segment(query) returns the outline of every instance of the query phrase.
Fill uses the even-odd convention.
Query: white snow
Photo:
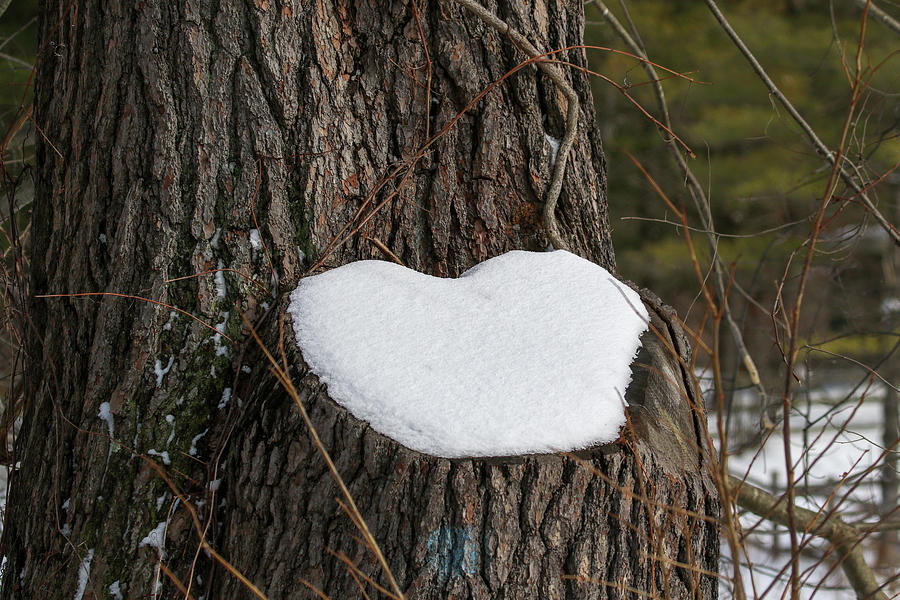
[[[214,278],[217,297],[220,299],[226,299],[226,284],[223,270],[224,266],[223,262],[219,259],[217,269],[218,269],[215,273]]]
[[[175,359],[174,355],[169,358],[167,365],[163,369],[161,361],[157,359],[154,366],[154,370],[157,380],[156,387],[160,387],[165,376],[171,369]]]
[[[223,391],[220,401],[217,407],[219,409],[226,407],[229,402],[231,398],[232,392],[232,388],[226,387]]]
[[[167,466],[171,464],[171,460],[168,451],[163,451],[161,452],[154,449],[150,449],[147,451],[147,455],[152,456],[156,456],[162,459],[163,463]]]
[[[80,564],[78,574],[78,586],[73,600],[82,600],[89,580],[91,565],[95,550],[91,548],[83,558]]]
[[[360,261],[302,280],[292,295],[289,309],[299,345],[308,364],[327,386],[330,396],[376,430],[414,450],[443,457],[497,456],[574,450],[615,440],[625,420],[624,395],[631,378],[630,365],[638,350],[648,315],[637,293],[613,278],[605,269],[565,251],[542,253],[514,251],[477,265],[456,279],[437,279],[389,262]]]
[[[549,143],[550,147],[550,161],[551,167],[555,166],[557,155],[561,144],[561,140],[555,138],[545,133],[545,140]]]
[[[110,439],[114,438],[114,418],[111,412],[111,407],[109,402],[104,402],[100,404],[98,416],[100,419],[105,421],[107,425]]]
[[[795,387],[790,418],[791,433],[788,437],[794,468],[796,501],[799,506],[825,514],[835,509],[848,521],[855,523],[875,522],[882,500],[880,478],[873,469],[883,450],[880,442],[884,425],[882,402],[888,388],[879,382],[866,382],[867,373],[833,366],[826,369],[795,369],[801,380]],[[728,457],[728,471],[778,496],[785,493],[787,482],[782,424],[759,443],[747,444],[747,439],[756,431],[759,415],[759,398],[754,389],[737,389],[731,401],[729,438],[739,450]],[[766,597],[778,598],[788,596],[791,555],[788,529],[765,521],[753,514],[744,512],[739,516],[745,533],[741,559],[741,570],[748,597],[752,597],[754,586],[758,592],[773,587]],[[814,537],[804,541],[805,549],[799,556],[801,572],[800,599],[837,600],[855,597],[843,573],[829,557],[827,543]],[[880,540],[874,534],[861,543],[866,557],[876,555]],[[718,448],[717,416],[710,412],[707,416],[709,430]],[[720,597],[734,597],[730,582],[720,579]],[[722,558],[728,572],[732,568],[726,543],[722,545]],[[875,573],[878,581],[891,572],[889,568]],[[710,394],[713,387],[708,378],[700,381]]]
[[[159,556],[163,558],[164,554],[165,531],[167,525],[167,521],[162,521],[141,540],[138,547],[149,546],[156,549]]]
[[[189,456],[197,456],[198,452],[196,445],[198,441],[208,433],[208,429],[205,429],[204,431],[197,435],[192,438],[191,445],[189,451]]]
[[[168,449],[175,436],[175,418],[173,414],[169,414],[165,416],[165,421],[171,425],[171,431],[166,443],[166,449]]]
[[[223,338],[221,332],[225,332],[230,315],[230,311],[224,311],[220,314],[222,321],[216,324],[215,328],[217,331],[212,338],[215,349],[215,356],[231,356],[228,347],[222,342]]]
[[[259,230],[254,228],[250,230],[249,239],[251,246],[254,251],[262,248],[262,242],[260,236]]]
[[[111,596],[117,600],[124,600],[120,589],[120,584],[118,579],[109,586],[108,590]]]
[[[168,321],[164,324],[163,329],[164,330],[171,330],[173,324],[176,317],[176,312],[174,311],[170,311],[170,313]]]

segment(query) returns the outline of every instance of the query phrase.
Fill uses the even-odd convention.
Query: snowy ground
[[[813,510],[838,510],[847,521],[855,523],[875,522],[881,506],[878,465],[883,455],[882,438],[882,403],[885,387],[880,384],[859,387],[838,383],[821,385],[812,392],[797,395],[791,422],[790,445],[798,504]],[[742,557],[745,586],[749,597],[781,598],[787,594],[787,577],[790,572],[790,540],[787,530],[750,514],[740,517],[747,536],[747,556]],[[779,495],[784,492],[787,479],[783,438],[780,428],[762,444],[743,449],[729,458],[728,469],[731,474],[743,477],[755,485]],[[803,575],[802,597],[825,600],[855,598],[840,568],[830,555],[826,555],[827,545],[812,537],[800,537],[807,547],[799,559]],[[733,425],[753,427],[760,413],[752,393],[736,394],[735,403],[741,415]],[[876,570],[880,582],[900,572],[900,564]],[[875,565],[875,540],[864,547],[869,563]],[[728,547],[723,542],[723,574],[731,571]],[[709,421],[710,432],[716,434],[716,418],[711,414]],[[732,596],[727,583],[723,583],[722,597]],[[897,594],[900,588],[896,582],[887,592]]]

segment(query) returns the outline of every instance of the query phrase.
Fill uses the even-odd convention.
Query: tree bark
[[[487,87],[526,58],[511,43],[452,2],[312,2],[263,0],[241,3],[194,0],[110,3],[49,0],[42,6],[34,120],[39,126],[30,282],[32,294],[107,293],[88,297],[36,298],[31,305],[27,405],[16,449],[20,467],[14,474],[2,549],[6,561],[0,598],[185,597],[185,586],[193,597],[249,597],[248,587],[203,550],[186,505],[195,506],[207,544],[270,598],[316,597],[305,581],[335,598],[363,597],[347,568],[327,551],[341,552],[382,586],[388,582],[334,498],[339,494],[298,413],[243,326],[242,314],[256,324],[267,346],[277,349],[286,294],[316,261],[329,267],[364,258],[385,258],[380,243],[416,271],[451,277],[490,257],[517,248],[540,250],[548,246],[540,211],[551,174],[551,139],[564,135],[564,96],[532,66],[511,75],[454,123],[408,171],[391,175]],[[453,461],[420,455],[385,439],[332,403],[288,340],[283,345],[310,416],[408,598],[606,598],[637,590],[665,597],[714,597],[717,546],[717,499],[697,445],[702,419],[687,404],[695,394],[676,359],[652,336],[645,339],[645,359],[655,367],[640,374],[628,392],[633,426],[621,442],[567,456],[554,455]],[[582,100],[577,137],[556,213],[571,250],[613,270],[615,266],[606,211],[605,166],[586,75],[573,69],[566,73]],[[539,1],[485,5],[543,50],[581,44],[582,5]],[[659,331],[686,357],[687,349],[659,302],[652,299]],[[559,59],[586,67],[583,50],[559,53]],[[360,230],[331,247],[346,225]]]
[[[646,333],[637,363],[651,367],[640,369],[628,391],[630,423],[620,442],[569,454],[446,460],[407,450],[369,428],[329,399],[324,388],[292,351],[288,364],[298,364],[299,395],[407,598],[615,598],[644,593],[666,598],[715,597],[719,538],[713,517],[719,512],[713,483],[703,471],[693,413],[684,399],[684,374],[671,357],[671,348],[685,350],[684,340],[665,324],[666,310],[653,295],[646,296],[656,334]],[[316,597],[298,582],[301,577],[333,598],[361,597],[344,564],[330,558],[331,552],[344,554],[365,573],[385,586],[374,556],[360,541],[361,535],[333,499],[341,494],[315,450],[299,415],[275,388],[264,399],[235,459],[240,464],[226,504],[238,508],[230,512],[226,526],[233,564],[254,582],[265,582],[272,597]],[[241,583],[229,579],[226,597],[241,597]],[[267,531],[264,555],[260,556],[259,530]],[[297,505],[307,508],[304,518],[292,518]],[[291,440],[291,451],[284,452],[285,440]]]
[[[889,519],[896,516],[900,502],[900,394],[888,384],[885,388],[882,404],[882,416],[883,420],[882,441],[883,447],[890,450],[885,454],[880,470],[881,476],[881,510],[883,518]],[[888,242],[884,247],[881,263],[883,278],[882,302],[900,299],[900,249]],[[900,560],[900,532],[892,529],[880,533],[876,563],[880,566],[891,570]],[[885,377],[886,381],[900,381],[900,370],[895,363],[886,369]],[[900,219],[900,185],[894,189],[896,221]],[[889,315],[887,325],[891,326]]]

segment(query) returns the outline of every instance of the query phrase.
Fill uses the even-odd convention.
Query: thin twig
[[[723,297],[725,275],[723,266],[717,250],[719,234],[715,232],[709,200],[700,183],[672,138],[668,137],[666,143],[679,169],[685,177],[693,200],[703,225],[703,231],[707,238],[723,312],[723,316],[749,376],[761,397],[761,405],[765,407],[768,403],[768,396],[760,378],[756,365],[743,339],[742,331],[733,318],[727,298]],[[642,59],[641,63],[650,80],[661,115],[660,119],[667,131],[671,131],[672,127],[666,98],[657,72],[643,47],[636,42],[602,0],[592,0],[594,4],[633,53]]]
[[[30,104],[22,110],[16,119],[7,130],[0,142],[0,156],[5,155],[6,149],[14,136],[30,117],[33,109],[33,104]]]
[[[405,266],[402,260],[393,252],[382,242],[378,238],[372,237],[368,237],[369,242],[376,246],[380,250],[394,262],[402,266]]]
[[[111,292],[82,292],[78,293],[43,294],[32,296],[35,298],[76,298],[106,296],[143,301],[173,310],[185,315],[226,339],[233,344],[237,343],[224,333],[191,313],[175,306],[166,303],[141,296]]]
[[[37,17],[33,17],[29,20],[16,31],[0,43],[0,49],[3,48],[25,30],[37,21]],[[0,0],[0,6],[4,5],[8,6],[10,0]],[[0,15],[1,17],[5,9],[6,8],[0,8]],[[29,67],[33,67],[33,65],[29,65]]]
[[[872,2],[869,2],[869,12],[871,16],[896,33],[900,35],[900,23],[890,15]],[[867,0],[855,0],[858,5],[862,8],[866,8]]]
[[[880,588],[871,569],[866,562],[860,544],[862,536],[857,528],[844,522],[840,517],[833,515],[822,521],[819,513],[794,505],[793,512],[796,525],[805,530],[830,542],[841,558],[841,566],[858,597],[873,600],[887,600],[887,596]],[[788,526],[788,507],[782,502],[783,498],[773,495],[734,476],[729,476],[728,485],[735,491],[738,504],[745,509],[780,525]]]
[[[541,62],[548,58],[567,51],[582,49],[596,49],[624,55],[641,60],[639,57],[623,51],[598,46],[574,45],[553,50],[525,60],[506,72],[503,76],[492,82],[480,92],[409,158],[405,160],[387,175],[378,180],[354,215],[338,232],[326,246],[315,263],[307,270],[306,274],[312,274],[322,267],[334,249],[341,246],[360,231],[386,204],[394,199],[412,175],[415,166],[428,150],[491,91],[514,74],[532,64]],[[400,180],[392,191],[375,206],[364,215],[365,210],[373,203],[376,196],[386,185],[399,176]],[[654,65],[674,76],[695,83],[701,83],[685,75],[658,65]]]
[[[33,65],[28,63],[27,62],[16,57],[5,53],[0,52],[0,58],[4,59],[13,63],[29,69],[33,68]]]
[[[400,600],[404,600],[405,597],[394,577],[381,550],[361,514],[354,500],[317,432],[310,418],[288,373],[282,369],[263,343],[255,329],[242,314],[251,334],[270,364],[270,369],[295,403],[308,430],[314,445],[323,459],[347,502],[348,512],[355,516],[354,523],[359,529],[369,547],[379,563],[394,593],[394,597]]]

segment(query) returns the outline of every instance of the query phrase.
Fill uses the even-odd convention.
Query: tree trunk
[[[35,299],[31,307],[27,400],[3,541],[3,598],[185,597],[234,598],[251,596],[239,572],[270,598],[316,597],[305,581],[335,598],[363,597],[351,572],[328,551],[343,552],[365,574],[385,586],[388,581],[335,499],[340,494],[298,413],[242,324],[242,314],[255,323],[269,349],[277,349],[286,294],[320,258],[327,268],[363,258],[384,258],[383,245],[415,270],[451,278],[484,259],[518,248],[541,250],[548,245],[540,213],[551,176],[551,138],[563,138],[566,97],[532,65],[510,76],[450,127],[408,171],[392,174],[487,87],[526,58],[510,41],[453,3],[255,1],[238,3],[198,0],[121,2],[47,0],[42,6],[34,117],[39,128],[31,262],[33,294],[107,293],[116,295]],[[633,423],[622,441],[576,454],[453,461],[416,454],[377,434],[329,400],[288,339],[284,344],[303,403],[407,598],[602,598],[636,590],[664,597],[714,597],[718,545],[715,522],[717,498],[696,445],[702,418],[687,406],[695,391],[663,343],[647,335],[644,352],[653,369],[639,372],[628,393]],[[577,133],[556,215],[573,252],[614,269],[606,210],[605,166],[586,75],[571,68],[566,74],[582,100]],[[488,6],[542,50],[581,44],[582,5],[539,1]],[[684,355],[688,350],[657,300],[656,326]],[[186,505],[196,508],[204,539],[222,560],[204,551]],[[584,51],[568,50],[558,58],[585,67]]]
[[[885,454],[880,470],[881,474],[881,508],[882,516],[887,519],[896,518],[900,504],[900,443],[900,396],[894,387],[886,384],[883,401],[882,412],[883,423],[882,440],[883,447],[890,450]],[[900,297],[900,252],[894,244],[886,243],[881,261],[884,282],[881,302],[897,301]],[[896,530],[887,530],[880,533],[876,563],[889,570],[894,569],[900,559],[900,533]],[[900,381],[900,368],[895,361],[885,369],[885,380],[892,382]],[[894,189],[896,221],[900,221],[900,185]],[[888,327],[896,327],[897,318],[889,312],[886,318]]]

